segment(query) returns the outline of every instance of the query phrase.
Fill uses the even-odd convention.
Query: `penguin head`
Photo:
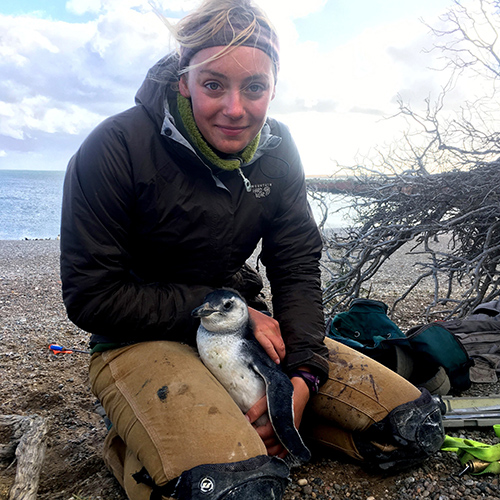
[[[240,294],[234,290],[228,289],[219,289],[212,292],[205,297],[203,304],[192,311],[192,316],[199,318],[203,327],[210,332],[219,333],[234,333],[240,331],[244,332],[244,327],[248,322],[249,317],[247,304]]]

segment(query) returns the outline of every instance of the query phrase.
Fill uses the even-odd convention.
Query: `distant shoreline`
[[[66,172],[66,167],[64,170],[60,169],[53,169],[49,170],[43,169],[28,169],[26,168],[22,169],[18,169],[0,168],[0,171],[9,172]]]
[[[24,237],[26,238],[9,238],[5,239],[0,238],[0,242],[17,241],[17,242],[22,241],[60,241],[60,237],[58,236],[54,238],[51,237],[35,238]]]

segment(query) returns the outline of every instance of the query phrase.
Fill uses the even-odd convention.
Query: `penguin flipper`
[[[258,357],[254,357],[252,364],[252,368],[262,377],[266,385],[266,395],[270,420],[274,430],[278,438],[289,453],[303,462],[307,462],[311,459],[311,454],[309,450],[305,445],[294,423],[293,400],[293,386],[287,375],[269,360],[269,363],[265,363]]]

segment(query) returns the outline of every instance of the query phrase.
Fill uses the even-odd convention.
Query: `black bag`
[[[414,369],[410,380],[417,385],[421,384],[425,385],[429,383],[429,375],[441,366],[448,376],[451,388],[460,391],[467,390],[471,385],[469,370],[473,363],[461,342],[447,327],[446,322],[437,322],[411,328],[406,334],[412,348],[412,354],[414,361]]]
[[[399,374],[416,385],[427,388],[431,393],[445,395],[452,388],[458,391],[462,391],[470,387],[469,369],[473,363],[459,339],[441,323],[435,323],[415,327],[409,330],[406,335],[398,327],[387,315],[388,306],[384,302],[368,299],[355,299],[347,312],[338,313],[327,325],[327,336],[343,343],[373,358]]]

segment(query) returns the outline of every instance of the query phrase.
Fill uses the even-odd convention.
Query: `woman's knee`
[[[330,368],[328,380],[321,386],[318,394],[311,400],[310,407],[313,412],[319,415],[324,419],[334,422],[344,428],[355,431],[363,431],[375,422],[381,420],[393,409],[400,405],[420,397],[420,391],[409,382],[394,372],[379,363],[349,347],[330,339],[324,339],[329,351],[329,362]]]
[[[120,352],[105,353],[100,360],[96,358],[91,361],[91,372],[92,386],[120,437],[159,485],[186,470],[201,464],[234,462],[244,460],[266,453],[266,449],[259,436],[227,393],[200,361],[195,351],[188,346],[172,342],[159,341],[129,346]]]

